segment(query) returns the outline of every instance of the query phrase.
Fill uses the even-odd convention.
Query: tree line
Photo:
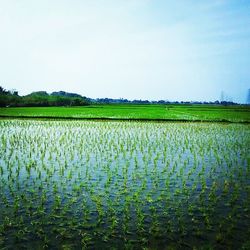
[[[57,92],[53,92],[49,94],[45,91],[32,92],[32,93],[24,96],[20,96],[18,95],[18,91],[14,90],[6,90],[2,87],[0,85],[0,107],[37,107],[60,106],[82,106],[89,105],[90,101],[85,97],[78,94],[73,93],[69,93],[62,91]]]
[[[180,101],[182,102],[174,101],[160,100],[156,101],[142,100],[131,100],[120,98],[116,99],[110,98],[101,98],[93,99],[85,97],[75,93],[70,93],[63,91],[53,92],[50,94],[45,91],[41,91],[33,92],[30,94],[24,96],[20,96],[16,90],[7,90],[0,86],[0,107],[36,107],[59,106],[84,106],[92,104],[167,104],[200,104],[223,105],[234,105],[238,103],[225,101],[219,102],[218,100],[213,102],[198,102]]]

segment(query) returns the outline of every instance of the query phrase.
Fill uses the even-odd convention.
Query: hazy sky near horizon
[[[44,90],[49,92],[62,90],[70,92],[76,92],[92,98],[101,97],[160,100],[186,100],[211,101],[220,100],[222,90],[225,99],[245,103],[250,85],[250,0],[180,0],[176,1],[168,0],[13,0],[0,0],[0,85],[7,89],[17,89],[22,96],[33,91]]]

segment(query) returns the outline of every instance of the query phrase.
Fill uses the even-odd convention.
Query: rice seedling
[[[249,219],[250,135],[249,126],[236,124],[224,125],[219,124],[122,122],[63,121],[0,120],[0,248],[74,248],[91,249],[96,248],[161,249],[166,247],[181,248],[203,248],[239,248],[247,245],[248,236]]]

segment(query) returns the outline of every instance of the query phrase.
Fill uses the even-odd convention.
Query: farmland
[[[94,105],[79,107],[38,107],[0,108],[0,117],[46,118],[94,119],[103,119],[140,120],[151,120],[195,121],[217,121],[240,122],[250,122],[250,107],[242,105],[227,106],[215,105],[155,105],[151,104],[147,105],[117,104],[111,104],[109,105]]]
[[[200,123],[179,123],[108,121],[68,121],[1,119],[0,124],[0,248],[13,249],[86,249],[190,249],[194,248],[229,249],[249,248],[250,168],[250,132],[248,124]],[[54,116],[53,109],[34,108],[18,109],[1,109],[1,114]],[[78,116],[83,108],[69,109],[71,113],[66,112],[67,108],[62,108],[61,117],[64,112],[69,116]],[[247,119],[243,111],[236,117],[229,115],[230,119]],[[138,111],[135,116],[146,115]],[[122,117],[126,117],[126,109],[123,114],[119,111]],[[104,117],[99,106],[99,116]],[[152,112],[152,118],[159,115]]]

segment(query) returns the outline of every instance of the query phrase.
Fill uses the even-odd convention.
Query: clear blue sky
[[[27,94],[33,91],[44,90],[49,92],[61,90],[78,93],[92,98],[103,97],[137,99],[149,99],[214,101],[221,98],[221,92],[224,91],[224,98],[242,103],[246,102],[247,91],[250,87],[250,0],[180,0],[176,1],[168,0],[0,0],[0,84],[7,89],[17,89],[21,95]]]

